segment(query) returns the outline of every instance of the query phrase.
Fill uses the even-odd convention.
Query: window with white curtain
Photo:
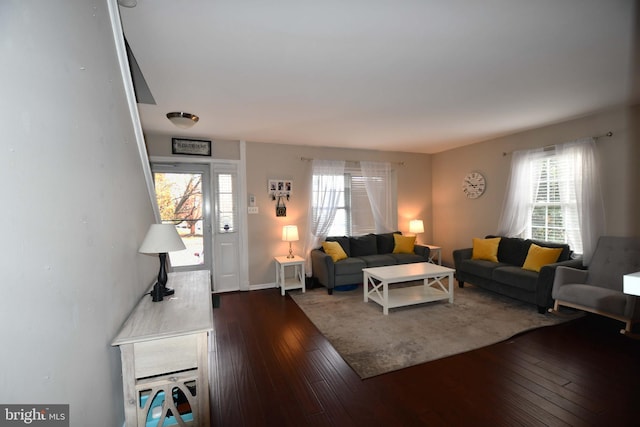
[[[536,160],[533,169],[532,181],[535,198],[532,203],[531,216],[527,229],[526,236],[535,239],[563,243],[568,243],[571,235],[574,252],[583,253],[577,214],[575,192],[568,192],[564,198],[561,192],[561,188],[570,188],[575,186],[574,177],[570,170],[569,165],[553,152]]]
[[[585,265],[589,262],[599,236],[604,235],[605,225],[604,206],[599,181],[597,154],[594,138],[586,138],[545,148],[512,152],[511,172],[500,219],[497,234],[505,236],[517,236],[564,243],[568,243],[575,253],[582,254]]]
[[[331,236],[354,235],[361,235],[378,232],[366,187],[367,180],[379,181],[385,179],[381,176],[371,177],[365,177],[358,165],[345,167],[344,173],[332,181],[336,187],[335,189],[338,193],[338,201],[335,207],[335,216],[332,222],[327,235]],[[321,190],[319,186],[321,181],[319,175],[313,175],[313,188],[314,196],[311,200],[321,200],[318,195]],[[316,212],[322,211],[326,207],[313,205],[312,209]],[[395,202],[396,192],[391,192]]]

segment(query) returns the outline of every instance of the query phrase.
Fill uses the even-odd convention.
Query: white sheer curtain
[[[540,175],[539,165],[542,158],[549,155],[555,156],[558,164],[560,205],[562,205],[564,226],[566,231],[567,242],[575,252],[582,253],[584,263],[588,265],[598,239],[605,232],[604,205],[599,180],[599,172],[594,138],[588,138],[557,145],[551,155],[543,149],[512,152],[511,171],[497,233],[498,235],[511,236],[524,235],[530,237],[527,233],[530,229],[532,213],[539,183]]]
[[[360,165],[364,180],[365,186],[375,222],[376,233],[382,233],[391,232],[396,229],[396,220],[392,191],[392,175],[391,164],[387,162],[373,162],[361,161]]]
[[[497,232],[498,235],[507,236],[517,236],[521,235],[525,232],[530,221],[532,210],[533,202],[535,198],[534,186],[532,180],[536,166],[537,160],[541,159],[544,154],[542,149],[522,151],[514,151],[512,154],[511,171]]]
[[[314,159],[312,162],[310,197],[307,224],[307,234],[305,238],[304,251],[306,261],[305,265],[306,275],[311,276],[311,260],[309,255],[312,249],[316,248],[327,236],[328,232],[335,217],[337,205],[339,201],[340,192],[343,191],[343,184],[345,165],[345,161],[321,160]]]
[[[563,216],[567,222],[576,220],[576,224],[566,223],[567,228],[581,231],[579,238],[573,233],[567,233],[568,243],[573,247],[579,247],[577,242],[581,241],[583,260],[585,266],[589,264],[599,237],[605,233],[605,221],[604,204],[600,185],[596,146],[594,138],[587,138],[556,146],[556,154],[566,170],[567,178],[560,187],[560,194],[562,202],[575,200],[575,204],[567,204]]]

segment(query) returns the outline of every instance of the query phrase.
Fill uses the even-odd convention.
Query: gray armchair
[[[623,293],[623,275],[640,271],[640,238],[632,237],[624,237],[604,236],[599,238],[595,251],[587,270],[582,270],[565,267],[557,267],[552,293],[552,297],[555,301],[552,312],[558,313],[561,306],[569,307],[609,317],[624,322],[626,327],[620,333],[630,334],[633,324],[640,321],[640,298]]]

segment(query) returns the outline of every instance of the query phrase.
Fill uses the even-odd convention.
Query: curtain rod
[[[595,139],[606,137],[611,137],[613,136],[613,132],[610,131],[602,135],[595,136],[591,137]],[[554,146],[552,145],[547,146],[543,147],[543,150],[549,150],[553,148]],[[511,151],[507,152],[503,152],[502,155],[505,156],[512,153],[514,151]]]
[[[300,157],[300,160],[303,161],[311,161],[315,160],[314,158],[302,157]],[[403,162],[390,162],[388,163],[400,166],[404,166],[405,163]],[[350,160],[345,160],[346,163],[358,163],[358,164],[362,161]]]

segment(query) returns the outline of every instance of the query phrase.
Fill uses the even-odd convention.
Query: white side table
[[[305,259],[299,256],[295,256],[292,258],[287,258],[287,256],[279,256],[274,257],[276,265],[276,284],[281,290],[281,295],[284,296],[286,290],[302,289],[303,294],[305,291],[305,280],[304,269]],[[294,276],[289,278],[286,277],[285,272],[285,267],[293,267],[294,271]]]
[[[428,262],[435,264],[434,258],[437,256],[437,264],[441,266],[441,247],[432,245],[429,245],[425,244],[424,246],[426,246],[430,248],[430,252]]]

